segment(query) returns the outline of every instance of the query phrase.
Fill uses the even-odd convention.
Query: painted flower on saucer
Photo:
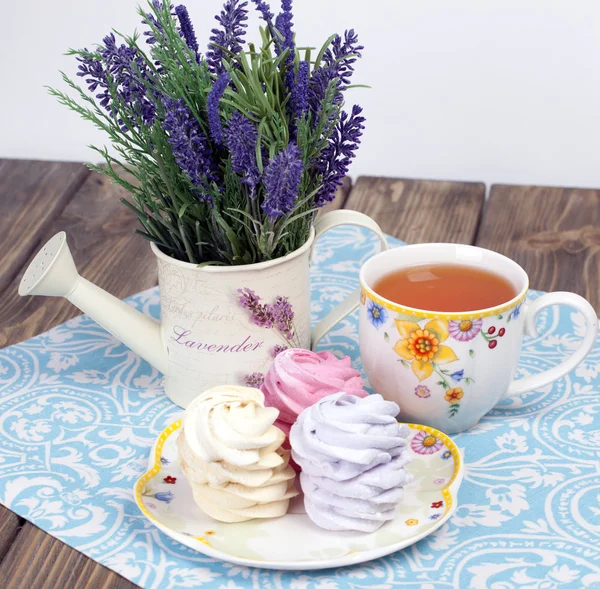
[[[435,436],[424,431],[421,431],[413,437],[410,443],[412,450],[418,454],[425,455],[434,454],[444,447],[443,442]]]

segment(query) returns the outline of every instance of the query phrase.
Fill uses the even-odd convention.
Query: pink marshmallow
[[[317,353],[304,349],[292,349],[284,350],[276,356],[265,378],[262,390],[265,396],[265,405],[277,408],[281,412],[275,424],[287,434],[299,414],[305,409],[328,395],[341,392],[359,397],[365,397],[369,395],[363,388],[363,382],[359,372],[351,367],[351,360],[347,356],[341,359],[326,351]]]

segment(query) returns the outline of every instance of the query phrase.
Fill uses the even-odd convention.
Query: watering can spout
[[[124,302],[101,289],[79,275],[76,268],[66,240],[66,232],[60,232],[47,242],[32,261],[22,278],[19,287],[19,295],[24,296],[28,295],[59,296],[64,297],[165,375],[168,364],[167,354],[162,342],[160,325],[150,318],[137,311]]]

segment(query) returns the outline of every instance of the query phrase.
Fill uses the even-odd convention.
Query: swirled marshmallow
[[[264,396],[261,390],[235,386],[221,386],[210,389],[195,399],[185,412],[177,444],[182,468],[192,487],[195,501],[203,511],[215,519],[226,522],[240,522],[255,518],[277,517],[286,513],[290,498],[297,494],[293,487],[295,472],[289,465],[289,452],[280,447],[286,435],[273,424],[279,415],[276,409],[264,406]]]
[[[291,429],[290,438],[293,458],[302,469],[300,477],[306,511],[312,521],[320,527],[334,531],[354,530],[372,532],[394,517],[396,508],[403,496],[403,487],[411,479],[404,467],[409,461],[407,437],[409,431],[407,427],[398,423],[396,419],[399,409],[395,403],[386,401],[378,394],[360,398],[340,392],[324,398],[302,412]]]
[[[266,376],[262,387],[266,405],[279,410],[279,417],[276,423],[286,434],[301,412],[322,398],[334,393],[343,392],[361,397],[367,396],[360,373],[351,367],[350,357],[339,359],[328,351],[316,353],[309,350],[292,348],[279,353],[275,358]]]

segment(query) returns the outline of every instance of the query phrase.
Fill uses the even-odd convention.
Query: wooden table
[[[600,310],[600,190],[493,185],[486,203],[484,184],[366,177],[360,177],[353,187],[346,185],[333,206],[360,210],[376,219],[384,231],[410,243],[440,241],[476,244],[509,255],[528,271],[532,288],[544,290],[570,290],[583,295]],[[0,160],[0,242],[3,259],[0,269],[0,288],[3,304],[0,313],[0,346],[11,345],[36,335],[78,314],[77,309],[61,298],[19,297],[17,293],[18,278],[42,243],[60,229],[68,232],[70,246],[81,274],[118,297],[124,297],[155,285],[157,281],[156,263],[146,242],[132,233],[138,223],[129,210],[118,202],[123,190],[79,164],[8,160]],[[100,589],[134,587],[130,582],[72,549],[0,505],[0,586],[6,589],[55,588]]]

